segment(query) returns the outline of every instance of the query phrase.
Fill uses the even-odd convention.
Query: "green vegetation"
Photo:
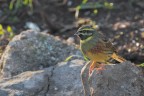
[[[79,12],[79,10],[92,9],[93,9],[93,13],[96,14],[98,14],[98,9],[102,8],[111,10],[112,9],[114,8],[114,4],[106,1],[102,2],[103,1],[92,2],[88,2],[88,0],[83,0],[81,4],[76,7],[76,10],[75,17],[78,18]]]
[[[7,41],[9,41],[13,38],[14,34],[14,32],[11,26],[10,25],[6,26],[6,27],[5,29],[1,23],[0,26],[0,58],[3,52],[4,48],[6,45],[5,45]]]
[[[9,25],[4,29],[2,24],[0,24],[0,36],[2,36],[6,35],[7,39],[10,40],[14,35],[14,33],[12,27]]]
[[[11,24],[18,23],[20,20],[20,16],[21,18],[20,14],[25,14],[22,16],[29,15],[33,14],[33,0],[12,0],[8,1],[3,1],[0,5],[1,5],[0,7],[2,12],[1,16],[2,14],[0,22],[1,24],[5,23],[8,24],[6,23]],[[6,6],[1,6],[4,5]]]
[[[4,21],[8,21],[8,24],[10,22],[12,24],[19,21],[19,17],[17,16],[17,12],[21,11],[24,7],[28,7],[32,10],[30,10],[32,13],[33,9],[33,0],[11,0],[9,4],[7,4],[9,3],[5,1],[5,2],[2,3],[6,4],[10,5],[7,7],[3,7],[5,8],[1,10],[3,10],[3,16],[7,18],[0,18],[2,19],[0,23],[1,23],[0,26],[0,36],[3,37],[1,36],[6,36],[6,39],[10,40],[14,35],[14,32],[11,26],[9,25],[5,26],[2,24],[6,22]]]
[[[18,10],[18,9],[23,7],[26,6],[30,7],[31,11],[33,10],[33,3],[32,5],[33,1],[34,0],[11,0],[10,4],[9,5],[9,9],[11,10],[16,9],[14,10]]]
[[[144,63],[140,64],[137,66],[141,67],[144,67]]]
[[[78,10],[87,9],[96,9],[100,8],[113,9],[114,5],[113,7],[113,3],[111,3],[104,1],[106,2],[81,2],[83,3],[79,5],[75,8]]]
[[[68,62],[71,58],[72,59],[73,56],[71,56],[73,55],[69,56],[64,60],[64,62]]]

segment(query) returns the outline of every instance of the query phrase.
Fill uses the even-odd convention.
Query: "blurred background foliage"
[[[30,8],[32,12],[33,7],[33,3],[32,5],[33,0],[11,0],[9,6],[10,11],[11,10],[15,10],[16,12],[19,8],[23,8],[25,6],[31,7]]]
[[[6,46],[15,34],[19,34],[22,31],[28,29],[32,29],[38,31],[49,33],[63,39],[70,40],[74,41],[74,43],[78,44],[79,42],[78,38],[74,37],[73,35],[80,26],[86,24],[90,24],[97,28],[98,28],[98,30],[105,34],[107,38],[111,40],[117,48],[119,53],[120,54],[127,59],[133,61],[131,62],[140,63],[144,62],[144,10],[144,1],[142,0],[40,0],[0,0],[0,48],[1,54],[2,54]]]

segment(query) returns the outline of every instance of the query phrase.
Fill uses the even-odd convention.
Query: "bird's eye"
[[[92,36],[92,32],[91,31],[87,31],[86,34],[90,36],[91,34]]]
[[[85,35],[89,36],[93,34],[92,33],[88,31],[86,31],[80,34]]]
[[[92,34],[92,32],[88,30],[83,31],[85,32],[80,31],[80,34],[83,35],[91,36]]]

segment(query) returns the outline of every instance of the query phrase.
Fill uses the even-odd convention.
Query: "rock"
[[[70,37],[66,40],[69,45],[74,43],[74,38],[72,37]]]
[[[24,72],[18,75],[13,77],[14,78],[9,78],[1,80],[0,83],[0,96],[45,96],[45,94],[46,94],[48,90],[50,77],[51,77],[53,68],[51,67],[49,68],[47,68],[43,70],[37,71],[33,71],[35,72],[30,71]]]
[[[26,28],[36,31],[40,32],[40,28],[39,27],[36,23],[32,22],[26,22],[25,27]]]
[[[71,44],[71,46],[66,44],[65,41],[60,40],[52,36],[45,33],[36,32],[31,30],[27,30],[29,31],[25,31],[18,35],[13,38],[10,42],[6,48],[5,52],[4,52],[0,61],[0,70],[4,77],[10,77],[16,75],[25,71],[34,70],[38,70],[44,67],[52,66],[56,64],[61,61],[64,61],[68,56],[73,55],[78,55],[82,56],[80,51],[76,49],[74,45]]]
[[[51,81],[50,83],[49,90],[47,94],[47,96],[83,96],[84,94],[83,95],[83,90],[80,76],[80,72],[82,68],[84,63],[86,63],[82,60],[77,60],[79,59],[75,60],[74,60],[70,62],[65,62],[59,63],[56,67],[53,72],[53,75],[50,81]]]
[[[85,68],[83,70],[82,75],[82,79],[85,90],[85,94],[91,94],[93,96],[144,96],[144,73],[143,75],[142,70],[130,62],[125,62],[125,63],[109,65],[106,65],[104,70],[100,71],[94,70],[92,73],[89,78],[89,82],[88,80],[85,80],[84,76],[89,73],[85,70],[89,70],[86,67],[88,67],[90,66],[87,63]],[[91,96],[89,95],[84,95],[87,96]]]
[[[80,60],[76,59],[78,60],[73,60],[69,62],[65,62],[59,63],[54,67],[51,67],[47,68],[37,71],[30,71],[24,72],[16,76],[14,76],[11,78],[4,79],[0,80],[0,96],[83,96],[83,90],[80,75],[80,71],[83,66],[86,63],[82,60]]]

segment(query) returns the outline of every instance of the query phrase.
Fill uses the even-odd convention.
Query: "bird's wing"
[[[94,54],[102,53],[107,54],[113,54],[111,53],[115,52],[115,48],[113,46],[110,42],[107,42],[100,40],[97,42],[96,43],[93,47],[93,48],[90,49],[90,52]]]
[[[117,51],[113,44],[109,41],[105,42],[104,40],[104,43],[106,47],[107,48],[112,51],[117,53]]]
[[[113,60],[119,61],[117,62],[125,62],[127,60],[117,54],[117,51],[113,44],[112,44],[110,40],[105,40],[103,39],[99,42],[103,42],[106,47],[105,50],[109,50],[104,52],[112,52],[112,56],[110,56],[114,59]],[[110,60],[112,60],[113,59],[109,59]]]
[[[106,36],[105,36],[101,33],[100,32],[100,36],[99,43],[100,41],[103,45],[103,47],[104,45],[107,50],[108,50],[108,49],[112,51],[117,53],[117,50],[116,49],[110,40],[107,39]]]

